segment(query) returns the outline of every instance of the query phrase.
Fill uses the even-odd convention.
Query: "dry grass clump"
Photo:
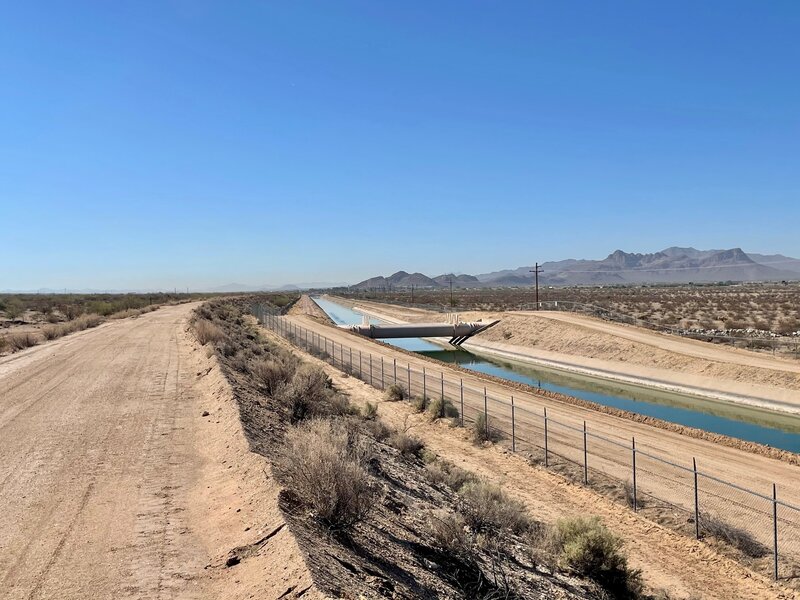
[[[576,517],[560,519],[550,531],[546,543],[557,565],[561,568],[574,573],[592,579],[617,598],[635,598],[640,596],[643,586],[640,571],[629,568],[627,558],[622,550],[622,540],[608,530],[597,517],[589,518]]]
[[[419,457],[424,448],[424,444],[420,439],[405,432],[398,431],[388,437],[387,443],[401,452],[402,455],[407,456],[414,456]]]
[[[438,460],[426,466],[426,474],[430,482],[434,484],[444,484],[457,492],[468,483],[476,482],[479,479],[472,473],[459,467],[448,461],[442,460]]]
[[[70,321],[63,323],[47,326],[41,329],[44,338],[47,340],[53,340],[78,331],[81,331],[98,326],[103,323],[103,318],[95,314],[84,314]]]
[[[427,408],[428,415],[432,421],[442,418],[457,418],[460,414],[458,409],[448,399],[440,398],[431,402]]]
[[[508,496],[500,487],[484,481],[473,481],[463,485],[458,492],[463,496],[465,503],[465,517],[469,525],[476,531],[492,530],[497,531],[508,530],[518,533],[523,533],[530,527],[531,521],[522,502]]]
[[[259,385],[263,387],[267,394],[271,396],[276,393],[281,386],[286,384],[291,380],[297,369],[297,361],[293,359],[290,355],[282,356],[273,355],[271,358],[264,358],[254,362],[249,365],[249,370]]]
[[[6,339],[13,352],[37,345],[39,342],[38,338],[33,334],[29,332],[23,333],[16,333],[8,335]]]
[[[369,447],[362,438],[352,434],[343,423],[332,420],[313,420],[301,424],[287,432],[283,453],[276,466],[279,474],[284,483],[301,501],[312,509],[316,519],[333,531],[346,531],[365,518],[374,502],[377,492],[367,471],[367,464],[370,454]]]
[[[385,396],[388,401],[400,401],[404,400],[406,396],[406,392],[405,388],[401,385],[397,384],[393,384],[387,388]]]
[[[701,513],[699,522],[701,531],[739,550],[749,557],[758,558],[765,556],[770,552],[768,548],[758,541],[748,532],[742,529],[729,524],[717,516],[706,513]]]
[[[9,345],[9,343],[6,337],[4,336],[0,336],[0,352],[4,352]]]
[[[199,318],[194,321],[193,328],[196,338],[203,346],[209,342],[214,343],[221,341],[226,337],[224,331],[218,326],[209,320],[204,318]]]
[[[460,513],[448,513],[444,511],[437,511],[428,515],[428,530],[436,546],[458,557],[469,557],[471,553],[473,540],[465,519]]]

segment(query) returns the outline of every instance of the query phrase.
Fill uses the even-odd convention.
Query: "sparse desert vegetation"
[[[541,560],[547,526],[533,521],[522,503],[510,497],[503,489],[435,456],[407,426],[393,431],[382,422],[377,404],[365,402],[357,410],[319,367],[307,364],[283,346],[263,337],[239,304],[217,301],[209,304],[202,316],[221,329],[225,336],[212,344],[234,389],[252,446],[273,461],[276,476],[285,488],[280,497],[281,507],[299,543],[315,550],[310,566],[323,590],[347,589],[349,593],[378,598],[391,588],[393,597],[412,598],[432,595],[455,598],[547,598],[558,588],[560,598],[605,598],[611,590],[593,571],[589,577],[556,558]],[[451,409],[434,401],[424,403],[430,409],[452,415]],[[400,572],[413,573],[413,579],[399,576]],[[387,395],[390,399],[400,395],[396,389]]]

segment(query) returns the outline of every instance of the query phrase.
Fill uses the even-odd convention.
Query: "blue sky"
[[[314,281],[352,281],[397,270],[481,272],[564,258],[601,258],[617,248],[648,253],[674,244],[706,248],[742,246],[746,251],[800,255],[800,7],[798,2],[303,2],[211,2],[186,0],[167,2],[6,2],[0,23],[0,221],[4,238],[0,288],[205,288],[232,282],[256,284]]]

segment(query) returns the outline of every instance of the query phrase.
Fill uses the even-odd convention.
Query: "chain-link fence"
[[[754,565],[768,565],[774,577],[793,578],[800,575],[800,508],[779,499],[775,485],[771,496],[764,495],[698,470],[696,465],[678,465],[656,449],[637,447],[635,439],[625,439],[611,432],[595,430],[591,423],[535,407],[529,400],[521,407],[512,395],[503,398],[483,387],[476,387],[451,373],[372,353],[353,348],[298,325],[269,307],[253,306],[253,313],[263,325],[304,350],[326,360],[336,367],[382,391],[392,385],[401,385],[408,397],[422,396],[431,399],[445,399],[458,409],[457,423],[465,427],[484,427],[487,437],[509,445],[512,451],[523,454],[533,461],[613,496],[644,515],[698,537],[710,536],[725,542],[752,559]]]

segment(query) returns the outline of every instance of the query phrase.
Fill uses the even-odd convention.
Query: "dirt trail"
[[[563,516],[598,515],[615,533],[623,538],[633,567],[643,569],[647,584],[653,588],[668,590],[673,598],[688,598],[754,600],[796,597],[795,593],[719,554],[706,544],[683,536],[640,517],[623,507],[541,468],[531,466],[521,458],[500,447],[475,447],[464,430],[451,428],[446,422],[430,423],[424,415],[414,414],[406,402],[387,402],[380,392],[354,377],[348,377],[323,361],[304,355],[304,359],[322,366],[331,377],[336,387],[349,395],[355,403],[379,402],[379,416],[388,424],[399,429],[408,428],[411,433],[423,439],[427,447],[439,456],[488,479],[502,484],[506,490],[523,501],[536,519],[550,523]],[[286,342],[273,335],[273,339],[289,347]]]
[[[0,360],[0,588],[5,599],[199,598],[278,597],[286,591],[288,599],[311,585],[276,507],[265,461],[249,452],[241,432],[236,407],[212,359],[207,358],[185,330],[192,304],[164,308],[139,318],[116,321]],[[230,549],[242,545],[252,557],[233,568],[224,567]]]

